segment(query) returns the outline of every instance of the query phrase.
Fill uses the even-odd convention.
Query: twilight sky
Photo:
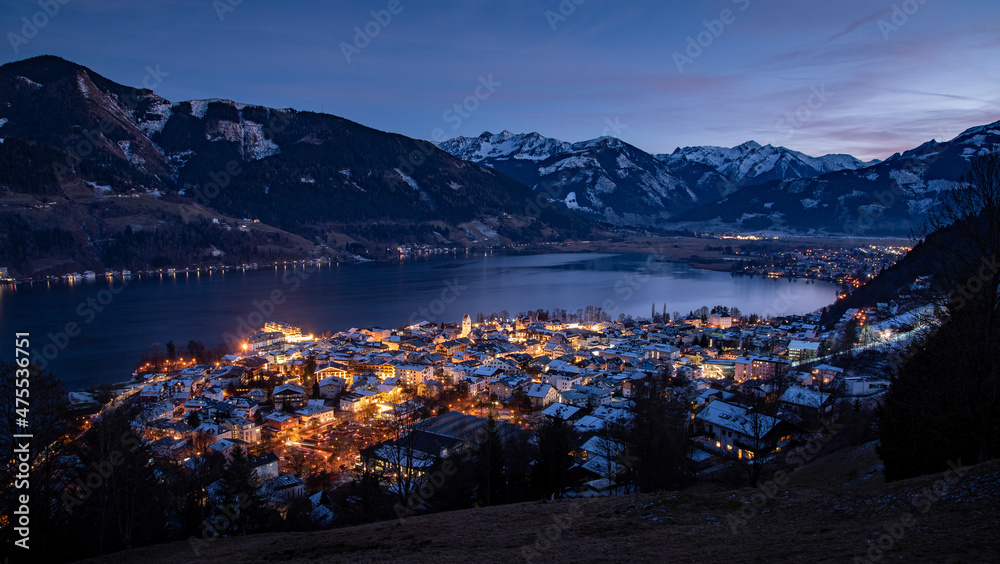
[[[862,158],[882,158],[932,139],[947,140],[968,127],[1000,120],[1000,93],[997,70],[1000,59],[1000,2],[993,0],[841,0],[834,2],[763,0],[640,1],[636,0],[354,0],[263,2],[256,0],[0,0],[0,64],[41,54],[56,54],[129,86],[151,85],[168,100],[227,98],[243,102],[332,113],[377,128],[428,140],[439,127],[450,137],[491,131],[536,132],[572,142],[611,134],[654,154],[689,145],[735,145],[751,139],[815,154],[846,152]],[[48,2],[59,10],[50,18],[40,5]],[[35,30],[26,27],[23,18],[43,23]]]

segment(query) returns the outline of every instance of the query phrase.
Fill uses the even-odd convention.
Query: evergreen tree
[[[476,494],[479,505],[484,506],[495,505],[504,503],[505,480],[504,463],[504,449],[495,418],[491,412],[484,428],[484,438],[478,443],[477,454],[477,483]]]

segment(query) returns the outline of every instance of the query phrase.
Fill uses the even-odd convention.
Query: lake
[[[648,317],[654,302],[658,313],[666,302],[667,312],[687,313],[702,306],[737,306],[742,312],[776,316],[811,312],[835,301],[836,285],[817,281],[739,277],[656,260],[652,255],[579,253],[538,255],[470,254],[404,262],[351,265],[285,266],[256,270],[147,276],[126,281],[101,278],[93,281],[22,284],[0,288],[0,333],[10,339],[1,358],[12,359],[14,333],[30,332],[32,358],[60,377],[68,389],[79,389],[98,383],[127,381],[142,350],[172,340],[181,348],[192,338],[210,346],[231,342],[249,327],[259,327],[264,319],[287,322],[315,334],[369,326],[396,328],[418,321],[459,323],[463,315],[507,311],[512,315],[528,310],[561,308],[572,312],[590,305],[599,306],[616,318],[619,314]]]

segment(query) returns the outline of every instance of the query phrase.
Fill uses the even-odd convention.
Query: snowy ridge
[[[571,144],[559,140],[543,137],[537,133],[515,134],[505,130],[497,134],[485,132],[476,138],[459,137],[439,143],[440,148],[453,155],[468,161],[479,162],[488,158],[501,158],[539,161],[547,159],[554,154],[562,153],[571,150]]]
[[[818,176],[841,170],[855,170],[868,167],[880,161],[864,162],[850,155],[832,154],[819,157],[813,157],[782,147],[762,146],[753,140],[731,148],[711,146],[677,148],[673,153],[656,157],[671,165],[676,165],[684,161],[697,162],[711,166],[740,186],[778,179],[782,180]]]

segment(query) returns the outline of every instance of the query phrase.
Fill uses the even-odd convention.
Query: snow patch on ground
[[[561,160],[554,164],[546,167],[539,167],[539,174],[543,176],[564,170],[573,169],[600,168],[600,163],[591,157],[577,156],[573,156]]]
[[[243,156],[255,160],[259,160],[280,152],[280,148],[270,139],[265,138],[262,125],[254,122],[242,120],[238,123],[230,121],[217,121],[206,132],[207,139],[211,142],[223,140],[240,143]]]
[[[876,181],[879,176],[879,172],[872,170],[864,177],[870,181]]]
[[[0,118],[0,127],[3,127],[7,122],[8,124],[8,119],[6,118]]]
[[[412,178],[403,173],[399,168],[394,168],[395,172],[401,177],[406,184],[416,191],[421,191],[421,189],[416,181]]]
[[[807,198],[799,200],[804,209],[810,209],[818,207],[819,202],[820,201],[816,199]]]
[[[907,202],[909,213],[914,216],[923,217],[927,215],[935,206],[937,200],[933,198],[925,198],[921,199],[912,199]]]
[[[894,170],[890,172],[890,178],[896,181],[900,186],[914,191],[925,188],[926,186],[922,178],[913,172],[906,170]]]
[[[23,76],[18,76],[17,80],[24,83],[25,85],[34,90],[42,89],[45,86]]]
[[[316,184],[315,183],[315,179],[310,176],[308,177],[301,177],[300,179],[300,183]]]
[[[202,120],[206,114],[209,101],[207,100],[193,100],[189,102],[191,106],[191,115]]]
[[[462,189],[463,187],[462,185],[457,183],[453,181],[449,181],[448,186],[452,189],[456,191]]]
[[[769,202],[764,204],[763,205],[764,209],[771,209],[772,205],[773,207],[774,202]]]
[[[159,99],[148,108],[146,113],[156,115],[160,119],[145,119],[145,115],[138,125],[140,129],[148,136],[161,132],[169,119],[171,112],[172,104],[165,100]]]
[[[936,179],[927,181],[927,192],[938,192],[949,191],[955,188],[958,183],[954,181],[941,179]]]
[[[77,75],[77,82],[79,89],[86,99],[90,99],[90,91],[86,84],[86,81],[83,74]]]
[[[620,169],[625,170],[633,168],[639,168],[635,164],[630,161],[626,155],[622,153],[618,156],[617,160],[617,164]]]
[[[595,189],[597,193],[609,193],[614,191],[617,189],[617,185],[607,177],[602,174],[598,179],[595,185]]]
[[[570,192],[567,196],[565,200],[566,206],[570,209],[579,209],[580,207],[578,204],[575,192]]]

